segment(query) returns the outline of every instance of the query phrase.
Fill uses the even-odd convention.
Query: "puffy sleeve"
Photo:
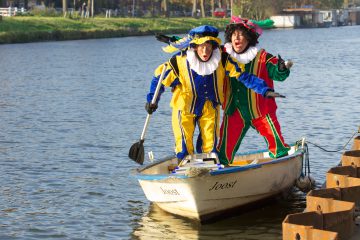
[[[266,67],[270,78],[275,81],[284,81],[290,74],[290,70],[288,69],[283,70],[285,71],[280,71],[278,68],[278,58],[269,53],[267,53],[266,59],[267,57]]]
[[[158,97],[156,101],[157,103],[160,99],[161,94],[165,91],[165,86],[168,87],[172,87],[178,84],[178,79],[172,68],[169,63],[167,63],[164,77],[162,81],[162,85],[160,89]],[[160,64],[162,65],[158,66],[154,72],[154,75],[151,81],[149,93],[147,95],[147,102],[151,102],[155,92],[158,83],[165,64]]]
[[[234,77],[246,87],[251,89],[255,91],[255,92],[264,96],[265,96],[266,92],[269,91],[273,91],[273,89],[269,88],[265,81],[259,78],[252,74],[245,72],[244,71],[244,64],[237,62],[234,58],[230,57],[229,56],[226,66],[225,65],[226,71],[226,75],[230,77]]]

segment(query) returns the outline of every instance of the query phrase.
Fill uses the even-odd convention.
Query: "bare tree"
[[[204,0],[200,0],[201,15],[204,19],[205,17],[205,11],[204,4]]]
[[[94,1],[96,0],[91,0],[91,16],[94,17]]]
[[[65,17],[68,9],[67,6],[67,0],[62,0],[62,3],[63,13]]]
[[[167,2],[167,0],[163,0],[163,6],[164,14],[167,18],[169,15],[169,13],[167,5],[168,5]]]
[[[214,0],[211,0],[211,15],[213,18],[214,14],[215,4]]]
[[[86,16],[89,17],[90,17],[91,5],[91,0],[88,0],[87,7]]]
[[[197,11],[197,0],[193,0],[192,16],[192,17],[196,17]]]
[[[135,0],[132,0],[132,17],[135,17],[135,7],[136,3]]]

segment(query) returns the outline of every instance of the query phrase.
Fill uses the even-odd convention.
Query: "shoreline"
[[[204,18],[200,19],[190,18],[105,18],[79,19],[72,19],[60,17],[3,17],[0,23],[0,44],[24,43],[37,42],[92,39],[137,36],[154,35],[155,33],[172,34],[183,34],[188,32],[191,28],[206,24],[216,26],[221,32],[230,20],[217,18]]]

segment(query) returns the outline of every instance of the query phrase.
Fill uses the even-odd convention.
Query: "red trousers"
[[[239,109],[236,109],[232,115],[228,116],[225,113],[223,120],[220,130],[220,139],[218,147],[219,155],[220,160],[222,164],[231,164],[244,136],[250,127],[254,128],[259,134],[263,136],[268,146],[270,157],[277,158],[286,155],[290,147],[285,143],[281,133],[280,126],[275,113],[270,113],[264,116],[254,119],[246,120],[241,113]]]

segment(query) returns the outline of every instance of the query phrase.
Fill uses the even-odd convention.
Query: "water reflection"
[[[272,201],[267,205],[261,208],[221,220],[212,223],[204,224],[173,215],[166,212],[161,209],[155,204],[150,204],[148,211],[139,219],[138,223],[134,228],[132,235],[132,239],[218,239],[242,239],[246,240],[265,239],[281,239],[281,224],[286,215],[291,213],[302,212],[305,206],[305,201],[304,194],[298,192],[294,192],[286,199],[279,199]]]

